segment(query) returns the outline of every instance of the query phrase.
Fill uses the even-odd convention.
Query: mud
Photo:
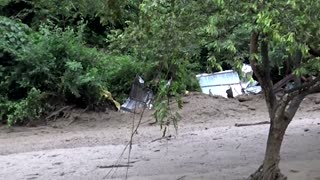
[[[0,179],[16,180],[25,179],[58,179],[78,180],[95,179],[124,179],[127,173],[128,179],[137,180],[189,180],[193,179],[218,180],[233,180],[244,179],[258,168],[263,159],[269,125],[262,125],[243,127],[234,127],[235,123],[247,123],[264,121],[268,120],[265,103],[262,96],[254,96],[243,102],[236,99],[226,99],[218,97],[211,97],[196,93],[183,98],[184,109],[178,111],[182,116],[177,133],[172,126],[167,133],[171,138],[159,139],[162,135],[159,126],[149,124],[153,122],[152,111],[145,112],[139,131],[134,137],[128,172],[126,167],[108,168],[114,164],[126,166],[128,161],[128,150],[121,154],[128,143],[132,128],[132,123],[137,124],[140,116],[127,113],[114,112],[102,113],[83,112],[75,110],[68,119],[59,119],[49,122],[48,126],[26,127],[16,127],[9,131],[6,127],[0,127]],[[305,99],[294,120],[290,125],[286,134],[281,154],[281,166],[283,173],[287,175],[290,180],[320,180],[320,112],[319,95],[313,95]]]

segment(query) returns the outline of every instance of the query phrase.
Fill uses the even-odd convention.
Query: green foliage
[[[315,49],[319,49],[319,35],[318,10],[320,3],[316,2],[296,1],[240,1],[216,0],[214,6],[209,8],[215,9],[212,13],[208,14],[209,18],[208,24],[204,26],[206,39],[207,39],[206,46],[209,50],[209,61],[214,65],[219,67],[222,62],[230,64],[235,68],[250,57],[249,52],[250,36],[253,31],[260,33],[259,43],[263,40],[267,41],[269,45],[269,58],[271,61],[271,68],[276,68],[281,70],[285,61],[290,62],[290,67],[285,67],[291,69],[295,69],[294,64],[295,53],[300,50],[303,54],[303,64],[295,71],[297,75],[304,75],[318,73],[316,57],[310,57],[309,51],[311,46]],[[252,54],[261,64],[260,48],[258,54]]]
[[[13,58],[17,55],[17,51],[20,50],[28,44],[29,40],[28,34],[29,34],[31,30],[25,25],[24,24],[13,21],[8,18],[0,16],[0,35],[1,33],[0,40],[0,67],[2,70],[0,74],[1,79],[2,77],[3,79],[6,73],[5,71],[10,69],[4,69],[3,65],[4,66],[11,64],[12,66],[13,62]]]
[[[71,29],[64,31],[60,28],[55,28],[51,30],[47,27],[43,27],[40,32],[40,34],[33,34],[34,44],[24,49],[17,60],[19,63],[19,68],[15,71],[19,72],[15,77],[18,83],[25,88],[34,87],[47,91],[63,99],[69,99],[69,100],[81,98],[84,104],[89,104],[97,101],[101,87],[105,87],[105,78],[101,77],[99,73],[99,65],[102,55],[95,49],[85,47],[81,38],[81,35],[78,35]],[[97,97],[92,96],[96,94]]]
[[[7,120],[8,126],[11,126],[18,123],[23,123],[27,122],[36,118],[39,118],[45,110],[45,103],[43,102],[44,98],[44,94],[35,88],[32,88],[28,93],[26,98],[18,101],[9,101],[1,102],[1,112],[2,118],[5,114]]]
[[[87,24],[85,28],[84,35],[85,39],[84,40],[92,46],[101,48],[105,48],[107,45],[104,40],[106,37],[109,31],[118,28],[122,28],[126,26],[125,21],[135,18],[137,14],[137,10],[140,2],[140,0],[126,0],[122,1],[112,0],[97,0],[93,2],[89,0],[15,0],[0,0],[0,15],[21,20],[25,24],[29,25],[32,29],[37,30],[43,24],[53,24],[62,28],[77,28],[78,23],[84,22]]]
[[[320,68],[318,58],[309,54],[310,48],[320,49],[319,36],[318,10],[320,3],[294,0],[290,1],[242,1],[218,0],[186,1],[157,0],[133,1],[100,0],[93,3],[87,0],[63,1],[52,0],[48,1],[40,0],[32,1],[0,0],[1,14],[18,19],[32,26],[33,31],[24,24],[0,16],[0,33],[5,35],[0,37],[1,80],[0,84],[1,98],[9,101],[25,99],[32,88],[59,98],[60,101],[88,105],[99,104],[101,98],[99,93],[103,89],[107,89],[114,94],[117,100],[122,101],[129,93],[132,81],[137,74],[142,75],[148,84],[158,95],[158,119],[169,119],[162,114],[169,113],[167,103],[160,99],[166,99],[168,95],[177,97],[186,90],[199,90],[199,86],[194,73],[205,70],[209,71],[223,69],[223,65],[228,64],[235,70],[241,69],[242,63],[252,57],[257,59],[257,63],[261,63],[260,48],[256,54],[249,54],[250,36],[252,32],[258,32],[262,34],[258,42],[267,41],[269,45],[269,56],[271,60],[271,67],[281,69],[284,61],[293,61],[296,52],[303,52],[302,65],[294,69],[296,75],[314,75],[318,73]],[[103,53],[97,49],[88,47],[88,42],[95,47],[104,47]],[[172,78],[172,86],[164,87],[167,81]]]
[[[126,1],[108,0],[97,0],[93,3],[92,1],[88,0],[34,0],[36,1],[28,0],[0,0],[0,7],[3,11],[7,11],[13,13],[4,15],[10,16],[14,16],[22,19],[31,14],[34,16],[33,23],[37,24],[39,25],[47,20],[53,20],[60,24],[64,23],[70,25],[69,23],[79,17],[100,17],[101,22],[105,24],[116,21],[124,17],[132,16],[133,10],[130,15],[127,10],[130,8],[132,10],[139,5],[139,1],[125,0]]]
[[[10,0],[0,0],[0,6],[3,6],[8,4]]]
[[[63,16],[66,21],[63,21],[63,19],[59,19],[60,23],[64,23],[77,17],[100,17],[101,23],[106,24],[112,22],[125,16],[125,6],[134,5],[134,2],[129,1],[107,0],[97,0],[93,3],[92,1],[88,0],[38,0],[32,3],[35,9],[41,10],[35,13],[39,16],[43,16],[49,19],[54,20],[54,19],[58,20],[59,16]]]
[[[159,101],[156,101],[158,105],[156,109],[156,116],[160,123],[164,122],[165,115],[168,111],[168,105],[159,99],[166,98],[163,94],[169,93],[176,96],[186,90],[199,90],[199,85],[194,75],[191,71],[193,64],[190,63],[192,58],[200,52],[201,48],[201,37],[197,35],[201,32],[201,24],[206,22],[206,16],[201,14],[206,3],[202,4],[192,1],[163,1],[157,0],[155,1],[143,1],[140,6],[139,20],[128,22],[128,26],[123,32],[119,31],[115,31],[109,37],[110,47],[116,52],[129,54],[146,63],[150,64],[152,71],[147,72],[146,79],[151,81],[151,85],[158,94]],[[168,88],[162,87],[164,82],[172,78],[175,87]]]
[[[134,78],[137,75],[143,76],[146,72],[150,71],[150,65],[144,63],[133,58],[129,56],[108,56],[102,61],[101,62],[101,66],[106,74],[105,75],[106,78],[108,83],[107,88],[119,102],[124,102],[128,95],[131,89],[131,88]]]
[[[169,126],[172,122],[176,131],[178,128],[178,122],[181,118],[181,117],[177,112],[173,112],[171,103],[170,96],[174,97],[177,103],[178,108],[182,108],[182,103],[181,96],[179,92],[179,89],[181,86],[180,82],[171,82],[169,83],[165,81],[161,81],[159,85],[159,87],[157,97],[155,101],[156,104],[155,111],[154,115],[157,121],[161,128],[162,130],[163,126]]]
[[[269,45],[268,53],[271,60],[271,68],[281,69],[285,61],[293,57],[297,51],[301,51],[304,56],[303,65],[296,69],[296,75],[313,74],[319,72],[319,64],[315,57],[310,57],[309,52],[310,46],[319,49],[319,26],[316,9],[320,6],[318,2],[310,2],[298,1],[235,1],[223,0],[198,2],[194,1],[179,1],[159,0],[151,1],[147,0],[140,3],[139,16],[135,21],[128,21],[128,27],[123,31],[119,30],[113,31],[108,40],[111,44],[110,48],[119,53],[125,53],[134,56],[138,59],[151,64],[154,73],[152,77],[155,86],[159,87],[158,92],[159,97],[165,98],[164,94],[169,91],[173,94],[173,89],[161,88],[162,83],[173,77],[173,82],[178,82],[177,92],[181,93],[192,77],[191,68],[202,63],[196,61],[202,48],[209,52],[206,53],[210,72],[212,67],[222,70],[222,64],[230,64],[236,70],[240,70],[244,61],[248,61],[250,57],[256,57],[257,63],[262,64],[259,48],[257,54],[249,54],[250,35],[254,31],[262,34],[258,42],[267,41]],[[163,101],[158,101],[160,107],[158,119],[169,118],[163,114],[169,113]]]
[[[11,20],[8,18],[1,16],[0,17],[0,29],[1,37],[0,41],[1,49],[6,48],[6,47],[12,49],[12,50],[16,50],[22,47],[28,40],[28,39],[27,35],[30,31],[29,27],[21,23],[15,23],[17,22]]]
[[[1,117],[0,122],[6,120],[9,125],[26,121],[37,118],[51,109],[45,108],[56,104],[75,104],[81,107],[105,108],[108,104],[101,94],[103,90],[107,89],[117,95],[118,99],[122,99],[126,93],[130,90],[131,83],[136,74],[142,73],[142,71],[147,69],[142,63],[138,63],[128,56],[116,56],[108,55],[93,48],[86,47],[83,40],[82,25],[76,31],[71,28],[62,29],[57,27],[47,26],[41,26],[38,32],[33,32],[29,29],[20,23],[4,18],[4,23],[0,20],[0,24],[7,28],[2,28],[4,35],[1,48],[1,52],[9,52],[11,56],[1,56],[2,62],[11,62],[1,65],[0,83],[1,93]],[[42,102],[47,100],[46,107]],[[25,27],[26,31],[25,30],[19,27]]]
[[[0,58],[0,85],[1,95],[7,94],[10,89],[12,83],[10,77],[14,70],[16,63],[15,59],[18,55],[18,52],[29,45],[30,39],[28,35],[32,31],[27,26],[21,23],[17,22],[5,17],[0,16]]]

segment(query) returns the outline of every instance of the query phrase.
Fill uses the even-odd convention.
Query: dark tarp
[[[141,111],[141,109],[149,107],[149,109],[152,105],[153,95],[152,91],[145,87],[144,80],[139,76],[137,76],[134,81],[132,85],[129,97],[126,101],[121,107],[121,110],[131,112],[136,113]]]

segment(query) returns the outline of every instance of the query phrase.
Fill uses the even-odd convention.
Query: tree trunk
[[[275,116],[276,118],[272,120],[271,119],[271,123],[269,133],[266,150],[265,157],[263,163],[263,164],[254,174],[249,177],[249,180],[286,180],[287,178],[283,175],[281,173],[279,168],[280,154],[281,145],[283,140],[284,135],[290,121],[286,121],[283,117]]]

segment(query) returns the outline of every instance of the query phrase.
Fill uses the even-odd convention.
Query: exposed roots
[[[264,171],[263,166],[260,166],[258,170],[247,179],[250,180],[287,180],[287,177],[283,175],[278,167],[274,165],[274,166],[271,167],[265,170]]]

